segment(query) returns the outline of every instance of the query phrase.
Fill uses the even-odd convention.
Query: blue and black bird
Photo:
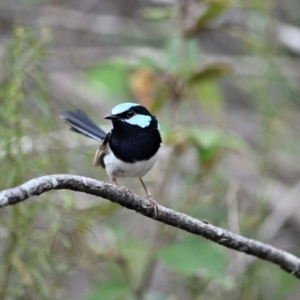
[[[94,166],[100,166],[105,169],[112,183],[118,185],[117,179],[124,177],[138,177],[146,193],[146,197],[151,201],[155,207],[157,205],[142,179],[142,178],[153,166],[157,158],[158,152],[162,142],[161,136],[159,131],[160,127],[156,117],[151,114],[144,106],[134,103],[123,103],[116,106],[112,109],[110,114],[106,115],[104,118],[112,121],[113,128],[107,134],[97,125],[81,110],[67,111],[62,112],[61,117],[70,127],[71,130],[91,138],[101,143],[95,155],[94,162]]]

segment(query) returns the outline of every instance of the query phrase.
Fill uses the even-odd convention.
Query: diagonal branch
[[[36,196],[51,190],[66,189],[82,192],[107,199],[129,209],[135,210],[145,216],[186,231],[201,236],[226,247],[255,256],[256,257],[273,263],[277,265],[287,272],[300,279],[300,259],[292,254],[274,247],[233,233],[229,231],[201,221],[184,214],[176,212],[158,204],[158,210],[155,219],[153,208],[151,203],[126,189],[85,177],[72,175],[53,175],[45,176],[33,179],[17,187],[0,192],[0,207],[16,204],[33,196]]]

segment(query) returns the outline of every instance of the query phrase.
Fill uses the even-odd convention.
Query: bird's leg
[[[141,177],[139,177],[139,179],[143,187],[145,192],[146,192],[146,199],[150,198],[151,197],[152,197],[151,193],[149,191],[146,186]]]
[[[119,186],[115,178],[114,178],[111,180],[112,184],[113,184],[117,186]]]
[[[115,178],[112,178],[111,183],[112,181],[112,185],[113,184],[116,186],[120,187]],[[125,187],[123,185],[121,188],[125,189],[126,192],[130,191]],[[123,208],[123,206],[120,207]]]
[[[114,177],[111,181],[113,184],[119,187],[120,187],[116,180]],[[123,186],[121,186],[122,190],[123,189],[128,193],[132,193],[127,187]]]
[[[157,207],[157,203],[147,188],[141,177],[139,177],[139,179],[143,187],[143,188],[146,193],[146,199],[151,202],[152,206],[153,206],[154,214],[154,218],[156,217],[158,209]]]

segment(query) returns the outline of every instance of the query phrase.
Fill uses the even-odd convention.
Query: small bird
[[[101,143],[94,157],[94,166],[100,166],[105,169],[112,183],[118,185],[117,178],[128,177],[134,178],[138,177],[146,193],[146,198],[151,201],[154,208],[155,215],[157,211],[157,204],[144,183],[142,178],[153,166],[157,158],[158,152],[162,142],[160,131],[160,126],[156,118],[142,105],[128,102],[117,105],[112,109],[110,114],[106,115],[104,118],[112,121],[113,129],[107,134],[97,125],[81,110],[69,110],[61,112],[61,118],[69,125],[71,130],[75,132],[91,138]]]

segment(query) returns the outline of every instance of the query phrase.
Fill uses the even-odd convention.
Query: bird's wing
[[[109,153],[110,149],[109,145],[109,141],[111,134],[112,133],[108,133],[96,152],[93,163],[94,166],[100,166],[105,169],[104,157]]]

